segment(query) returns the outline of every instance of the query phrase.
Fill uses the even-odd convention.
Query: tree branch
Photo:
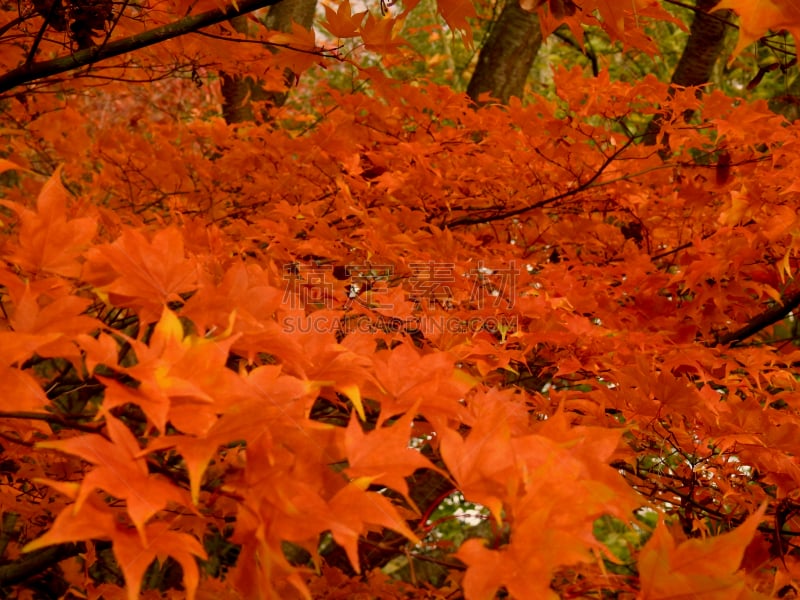
[[[496,212],[491,214],[471,215],[462,216],[443,223],[442,228],[452,228],[493,222],[518,216],[561,200],[581,193],[591,188],[598,187],[605,184],[596,182],[610,165],[634,142],[636,138],[632,138],[608,156],[596,171],[586,181],[567,191],[544,199],[529,205],[515,209]]]
[[[76,419],[91,418],[91,416],[70,418],[52,413],[41,413],[30,411],[0,411],[0,419],[32,420],[45,422],[49,424],[55,424],[65,428],[73,429],[89,433],[99,433],[103,427],[103,424],[89,425],[80,422]]]
[[[71,543],[53,546],[32,552],[19,558],[12,563],[0,566],[0,586],[8,586],[21,583],[62,561],[86,551],[83,543]]]
[[[214,9],[200,14],[187,16],[172,23],[100,46],[84,49],[66,56],[50,60],[27,63],[0,76],[0,94],[7,92],[16,87],[49,77],[65,73],[75,69],[145,48],[222,22],[280,2],[282,0],[240,0],[223,8]]]
[[[800,289],[784,297],[784,302],[761,313],[752,318],[749,322],[739,329],[721,336],[717,340],[717,344],[727,345],[725,344],[737,345],[738,343],[777,322],[782,320],[791,312],[800,305]]]

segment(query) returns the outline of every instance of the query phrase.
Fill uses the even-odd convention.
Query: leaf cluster
[[[113,98],[98,94],[34,95],[6,106],[0,170],[16,173],[5,180],[0,248],[0,438],[0,588],[3,594],[100,597],[342,598],[643,597],[758,598],[789,593],[797,566],[798,335],[794,313],[798,304],[797,127],[759,103],[677,89],[651,75],[630,82],[577,68],[554,68],[554,95],[477,110],[455,90],[428,83],[400,84],[372,68],[368,95],[319,85],[313,111],[287,130],[270,123],[226,125],[190,81],[171,81],[141,104],[133,92]],[[612,34],[634,44],[647,42],[612,2],[589,2]],[[658,113],[664,119],[659,148],[641,143],[644,123]],[[586,13],[561,14],[575,28]],[[186,112],[167,108],[176,91]]]

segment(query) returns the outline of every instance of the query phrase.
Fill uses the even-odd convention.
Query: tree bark
[[[260,100],[258,94],[263,92],[263,88],[252,78],[239,75],[232,75],[225,72],[221,72],[222,113],[225,120],[228,124],[255,121],[252,105],[253,100]],[[239,17],[230,21],[231,24],[237,32],[247,34],[248,28],[248,21]]]
[[[269,106],[282,106],[288,97],[288,91],[275,91],[265,90],[262,83],[251,77],[244,77],[222,73],[223,116],[228,124],[256,121],[253,103],[265,103]],[[312,26],[316,8],[316,0],[283,0],[271,8],[263,23],[267,29],[287,32],[291,32],[293,22],[309,30]],[[285,74],[287,89],[297,81],[297,75],[287,68]],[[234,27],[241,31],[245,24],[234,21]],[[265,110],[261,115],[265,120],[269,118]]]
[[[723,50],[727,25],[726,21],[731,18],[732,12],[728,10],[717,11],[713,14],[710,13],[720,0],[697,0],[695,15],[690,30],[689,38],[671,79],[670,96],[674,95],[677,87],[703,86],[710,81],[714,67]],[[670,115],[662,115],[654,118],[649,123],[643,140],[646,145],[655,145],[664,121]],[[687,121],[693,115],[689,112],[683,116]],[[698,96],[702,94],[702,90],[697,89]]]
[[[696,4],[698,10],[695,14],[687,44],[672,77],[672,84],[678,86],[698,86],[710,82],[713,69],[724,47],[724,40],[728,26],[726,22],[732,15],[731,10],[724,10],[711,14],[712,9],[718,4],[720,0],[697,0]]]
[[[467,89],[468,96],[479,105],[481,95],[487,92],[493,98],[506,105],[512,96],[522,97],[525,84],[534,60],[542,44],[542,36],[538,16],[520,8],[518,0],[507,0],[497,20],[492,27],[487,40],[480,53],[476,67]]]

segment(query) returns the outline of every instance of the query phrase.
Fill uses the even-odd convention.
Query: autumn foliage
[[[555,94],[476,109],[462,94],[430,82],[398,83],[377,67],[359,67],[370,93],[352,93],[317,80],[309,107],[276,109],[268,122],[227,124],[217,116],[214,84],[195,85],[219,69],[260,76],[268,85],[283,85],[283,72],[349,60],[304,31],[247,38],[225,23],[133,54],[3,95],[0,157],[0,444],[0,591],[12,598],[495,598],[749,598],[794,597],[800,577],[800,463],[800,399],[796,277],[800,247],[800,128],[757,102],[737,101],[717,91],[676,90],[651,75],[630,83],[561,66],[554,73]],[[532,2],[548,32],[564,21],[574,31],[593,23],[632,48],[655,51],[642,26],[649,19],[672,19],[658,1],[596,1],[569,15],[560,2]],[[357,13],[347,2],[326,7],[325,27],[337,37],[359,37],[389,63],[407,51],[391,18]],[[725,2],[742,15],[742,48],[771,28],[800,31],[793,2]],[[168,2],[166,12],[143,2],[136,16],[118,19],[120,37],[185,14],[191,2]],[[53,55],[78,50],[67,16],[60,34],[52,25],[38,42]],[[35,36],[43,18],[35,10],[19,25],[4,7],[0,29]],[[439,8],[452,27],[469,31],[465,3],[442,1]],[[666,115],[656,146],[641,144],[637,132],[654,115]],[[2,52],[4,71],[21,68],[26,54]],[[282,45],[276,54],[244,42],[231,51],[235,37]],[[471,506],[478,526],[445,508]],[[156,70],[167,63],[175,69],[162,81]],[[124,83],[141,71],[150,83]],[[101,23],[86,35],[100,43]]]

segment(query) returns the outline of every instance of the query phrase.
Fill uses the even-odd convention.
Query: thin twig
[[[551,204],[560,200],[576,195],[593,187],[597,187],[602,184],[595,185],[596,181],[605,171],[628,147],[634,143],[633,137],[605,159],[598,169],[594,172],[590,178],[573,189],[520,208],[495,213],[490,215],[474,216],[466,216],[444,223],[444,227],[451,228],[469,225],[482,224],[511,218]]]

